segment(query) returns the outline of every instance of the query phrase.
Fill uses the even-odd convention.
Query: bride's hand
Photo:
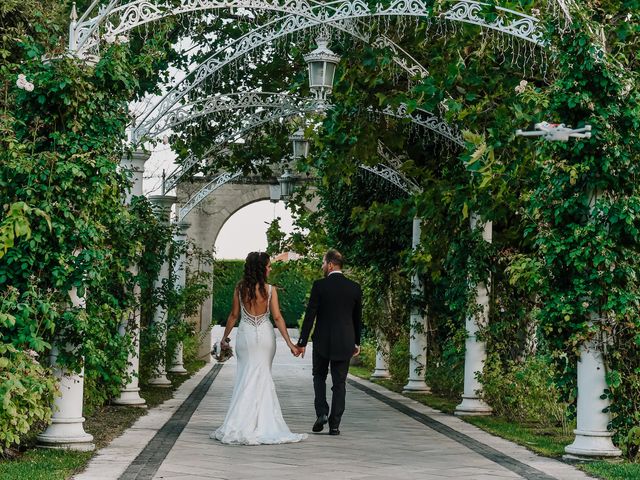
[[[296,357],[298,357],[300,354],[299,348],[295,345],[294,344],[290,344],[289,347],[290,349],[292,354]]]

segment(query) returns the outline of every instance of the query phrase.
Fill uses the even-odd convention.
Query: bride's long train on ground
[[[210,434],[210,438],[215,439],[227,444],[251,445],[293,443],[306,439],[308,435],[292,433],[284,420],[272,376],[271,369],[276,350],[276,341],[274,329],[268,312],[259,316],[254,316],[248,313],[241,302],[241,316],[237,332],[235,350],[237,361],[237,368],[235,384],[229,408],[223,424],[216,430]],[[269,287],[269,299],[271,294],[271,287]]]

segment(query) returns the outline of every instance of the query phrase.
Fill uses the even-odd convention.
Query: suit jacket
[[[326,277],[313,283],[298,345],[306,346],[315,319],[315,328],[312,338],[314,345],[314,350],[322,356],[331,360],[346,360],[352,357],[356,345],[360,344],[362,308],[362,291],[360,285],[353,281],[348,279],[341,273],[332,273]]]

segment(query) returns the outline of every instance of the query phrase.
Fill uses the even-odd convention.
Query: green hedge
[[[274,262],[269,282],[278,286],[279,292],[280,307],[287,326],[291,328],[297,328],[299,319],[304,313],[307,302],[307,298],[313,280],[309,279],[308,267],[301,262],[291,261],[289,262]],[[215,262],[213,277],[213,324],[225,325],[231,307],[232,299],[235,286],[243,274],[244,261],[238,260],[223,260]]]

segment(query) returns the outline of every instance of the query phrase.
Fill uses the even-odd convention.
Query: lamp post
[[[340,60],[340,57],[330,50],[327,45],[328,41],[327,37],[321,35],[316,38],[317,48],[304,56],[304,60],[308,65],[310,90],[314,93],[315,97],[320,100],[325,100],[327,95],[331,94],[336,67]]]

